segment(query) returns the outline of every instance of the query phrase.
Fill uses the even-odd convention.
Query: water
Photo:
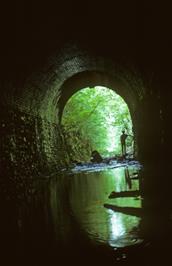
[[[133,195],[114,198],[109,198],[112,192],[125,192],[138,191],[140,187],[140,178],[136,178],[141,168],[137,163],[132,165],[124,166],[113,168],[96,168],[96,166],[91,169],[75,169],[69,173],[58,174],[49,178],[44,178],[37,180],[24,181],[20,180],[7,188],[8,196],[5,200],[1,201],[1,255],[2,265],[117,265],[137,265],[144,262],[147,266],[148,256],[153,252],[149,242],[144,237],[143,231],[144,217],[142,212],[143,206],[143,199],[138,195]]]
[[[132,180],[132,188],[127,184],[125,174],[125,167],[121,168],[113,169],[107,171],[83,173],[72,176],[70,192],[70,202],[73,215],[79,223],[81,227],[87,234],[89,238],[94,239],[95,242],[102,242],[113,247],[120,247],[128,245],[131,245],[136,242],[142,242],[137,235],[137,227],[139,226],[140,218],[111,210],[104,207],[104,204],[114,204],[122,207],[126,206],[131,207],[141,208],[141,199],[137,199],[133,197],[125,198],[110,199],[108,198],[112,191],[120,192],[121,191],[135,190],[139,188],[138,180]],[[134,166],[128,168],[130,175],[137,170]]]

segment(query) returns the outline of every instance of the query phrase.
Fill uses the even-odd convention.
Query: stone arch
[[[84,71],[86,72],[81,72],[73,76],[67,80],[65,81],[60,90],[61,90],[61,96],[59,100],[59,116],[60,120],[64,107],[66,103],[72,95],[82,88],[86,87],[90,87],[98,85],[107,87],[113,90],[122,97],[129,106],[130,110],[133,114],[137,107],[139,97],[133,92],[131,88],[125,84],[124,83],[119,77],[115,79],[115,78],[107,73],[103,72],[93,71]]]
[[[59,104],[59,122],[61,122],[62,113],[66,103],[72,95],[82,88],[89,86],[89,87],[98,85],[107,87],[113,90],[122,97],[127,104],[129,108],[132,120],[133,125],[133,129],[135,137],[135,145],[137,142],[137,135],[138,137],[137,131],[138,123],[140,114],[138,112],[140,103],[144,97],[144,90],[143,81],[134,74],[120,67],[109,68],[109,73],[107,68],[103,69],[105,70],[97,71],[93,70],[80,72],[74,75],[68,79],[64,82],[60,89],[60,96],[58,104]]]
[[[8,100],[8,105],[19,112],[17,116],[19,127],[24,127],[24,131],[31,136],[33,136],[31,146],[28,145],[28,149],[34,150],[34,154],[38,153],[43,165],[47,161],[47,167],[58,163],[63,164],[63,159],[64,153],[61,155],[61,144],[60,127],[59,127],[61,115],[66,102],[75,92],[84,86],[103,85],[115,90],[127,103],[130,111],[140,154],[144,151],[144,154],[148,154],[150,149],[149,145],[150,143],[149,132],[144,130],[142,123],[147,123],[151,126],[152,116],[150,112],[152,100],[155,102],[153,114],[154,113],[158,122],[158,111],[156,101],[156,97],[150,95],[150,91],[146,87],[145,82],[137,68],[128,62],[120,62],[117,60],[108,58],[103,56],[99,56],[87,51],[78,48],[78,47],[69,45],[50,57],[44,62],[44,66],[25,79],[25,81],[20,88],[10,86],[10,97],[8,97],[8,90],[4,91],[3,98]],[[148,144],[143,143],[146,135]],[[31,161],[33,156],[29,156],[29,150],[27,155]],[[22,142],[18,145],[27,145],[28,144]],[[16,160],[20,160],[21,153],[17,158]],[[154,146],[158,143],[159,139],[157,139]],[[151,134],[155,134],[153,128]],[[25,141],[24,135],[23,141]]]

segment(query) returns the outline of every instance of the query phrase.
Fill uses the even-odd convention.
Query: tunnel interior
[[[72,44],[62,49],[60,53],[55,53],[47,58],[39,70],[26,77],[25,82],[18,87],[14,84],[5,83],[2,92],[2,97],[3,101],[1,105],[2,109],[1,114],[2,118],[1,122],[2,138],[2,162],[4,175],[13,180],[14,175],[16,179],[21,176],[25,179],[35,176],[40,176],[44,173],[48,173],[61,169],[69,164],[69,160],[68,156],[65,152],[62,133],[60,126],[63,110],[70,97],[82,87],[100,85],[112,88],[124,99],[129,108],[133,123],[133,127],[138,149],[138,159],[141,163],[154,164],[162,160],[162,156],[165,145],[165,133],[163,128],[164,122],[164,113],[159,91],[155,90],[153,86],[150,88],[149,84],[141,73],[131,64],[127,67],[123,64],[118,63],[105,57],[96,56]]]
[[[19,160],[30,161],[32,168],[29,167],[28,172],[32,170],[35,172],[42,168],[34,165],[34,156],[40,158],[39,163],[49,171],[52,167],[57,167],[56,160],[59,166],[63,165],[68,160],[65,155],[61,155],[63,142],[60,130],[60,123],[63,110],[66,103],[73,94],[83,86],[94,86],[98,84],[115,88],[117,93],[123,98],[128,105],[133,121],[133,126],[136,131],[136,137],[138,137],[138,152],[141,145],[139,141],[142,137],[137,136],[139,134],[143,134],[141,128],[145,113],[142,109],[144,105],[144,101],[146,94],[143,82],[140,77],[138,78],[134,72],[130,70],[126,70],[119,66],[114,65],[113,62],[108,62],[103,58],[96,58],[83,54],[74,47],[63,51],[63,54],[59,56],[55,55],[51,56],[44,67],[40,71],[33,74],[26,79],[23,89],[15,87],[11,88],[7,86],[7,91],[10,90],[11,95],[8,99],[4,94],[7,106],[12,106],[13,112],[9,109],[4,111],[5,116],[12,120],[11,126],[2,121],[2,129],[6,138],[6,132],[9,132],[8,139],[11,143],[10,152],[5,153],[7,142],[5,138],[3,143],[4,149],[4,163],[9,162],[15,168]],[[15,129],[14,124],[18,124],[17,130]],[[24,146],[25,151],[20,152]],[[16,132],[20,131],[20,136]],[[20,96],[18,95],[20,90]],[[27,154],[24,153],[27,150]],[[145,144],[144,149],[146,150]]]
[[[167,27],[162,31],[164,21],[157,24],[152,19],[147,9],[144,20],[139,20],[140,15],[127,17],[128,10],[123,12],[123,19],[116,13],[104,19],[94,20],[96,12],[89,11],[85,16],[82,12],[76,17],[64,8],[63,16],[57,16],[57,9],[51,10],[48,16],[49,20],[45,20],[47,9],[39,6],[34,8],[35,14],[24,16],[18,11],[15,19],[18,23],[12,23],[12,16],[9,25],[14,32],[4,37],[6,44],[2,51],[2,68],[0,86],[1,91],[0,104],[1,109],[0,116],[1,125],[0,174],[0,191],[2,218],[0,223],[2,236],[1,240],[4,252],[3,264],[7,259],[9,249],[14,256],[22,254],[21,265],[27,264],[26,259],[32,246],[32,260],[37,252],[37,260],[45,250],[48,260],[56,249],[62,250],[60,245],[50,241],[53,233],[48,226],[51,217],[53,221],[52,225],[59,239],[63,238],[63,231],[59,220],[63,220],[65,229],[74,241],[78,224],[74,217],[69,221],[65,210],[69,211],[68,197],[77,195],[70,182],[72,175],[65,176],[66,171],[71,170],[70,159],[65,144],[61,122],[64,109],[69,99],[82,88],[99,85],[111,88],[124,99],[128,106],[132,118],[133,132],[137,146],[137,158],[143,167],[141,174],[143,199],[142,206],[146,218],[144,222],[143,229],[145,235],[151,235],[156,248],[151,249],[148,242],[146,256],[151,254],[153,262],[162,239],[170,238],[172,230],[171,219],[172,208],[170,195],[171,191],[171,169],[169,161],[171,154],[171,98],[170,55],[171,49],[168,42],[169,32]],[[93,247],[94,259],[99,258],[101,251],[106,260],[109,256],[101,245]],[[140,262],[141,249],[137,245],[138,257],[135,262]],[[76,179],[77,186],[81,183],[78,189],[85,189],[80,179]],[[45,221],[41,221],[41,212],[45,212]],[[64,253],[67,241],[67,237],[63,243]],[[50,202],[43,201],[50,195]],[[79,21],[83,30],[79,31]],[[59,210],[51,213],[51,208]],[[86,241],[86,249],[91,244]],[[137,20],[141,21],[139,29]],[[83,239],[87,238],[81,231]],[[51,248],[46,247],[51,242]],[[40,8],[44,13],[39,14]],[[92,19],[88,20],[88,13]],[[77,201],[76,210],[80,202]],[[78,243],[77,249],[81,251]],[[171,249],[169,244],[166,249]],[[32,236],[38,235],[38,239]],[[73,225],[74,230],[70,230]],[[56,179],[50,178],[56,176]]]

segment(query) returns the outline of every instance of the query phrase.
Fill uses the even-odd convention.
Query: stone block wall
[[[39,177],[47,175],[64,167],[67,165],[67,158],[64,151],[63,147],[63,143],[59,126],[51,123],[39,117],[36,117],[32,115],[13,108],[10,105],[5,107],[1,108],[0,118],[1,122],[1,129],[0,127],[1,135],[1,177],[14,180],[16,178],[32,178]]]
[[[69,160],[63,139],[60,127],[60,121],[64,106],[69,98],[77,91],[85,86],[103,85],[112,88],[124,98],[129,107],[133,121],[134,130],[138,147],[138,154],[141,161],[151,160],[161,154],[162,146],[162,128],[166,129],[160,116],[164,117],[166,108],[165,101],[162,106],[163,93],[161,98],[158,93],[162,84],[150,79],[149,74],[142,73],[134,62],[120,62],[114,57],[113,59],[95,55],[87,50],[83,50],[74,45],[69,45],[58,50],[47,58],[37,71],[34,71],[27,76],[21,78],[23,83],[11,81],[9,85],[7,80],[2,83],[1,111],[0,115],[1,119],[1,162],[2,168],[1,175],[11,177],[19,175],[25,178],[36,176],[47,175],[51,172],[55,172],[69,164]]]

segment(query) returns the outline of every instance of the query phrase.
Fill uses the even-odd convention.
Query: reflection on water
[[[151,199],[145,195],[143,200],[139,193],[139,185],[143,180],[143,172],[138,175],[139,170],[138,166],[132,165],[118,168],[106,169],[99,171],[90,172],[83,171],[75,173],[60,173],[55,176],[50,178],[34,179],[26,180],[23,178],[19,180],[1,182],[0,191],[0,208],[1,212],[0,227],[0,242],[1,250],[0,265],[41,265],[112,265],[122,262],[117,265],[154,265],[155,259],[158,253],[157,261],[161,260],[161,265],[169,265],[164,263],[164,258],[167,260],[171,253],[171,245],[165,245],[169,239],[171,244],[171,221],[165,216],[166,212],[165,204],[159,204],[157,209],[157,198]],[[151,264],[149,262],[151,256]]]
[[[40,180],[25,181],[21,180],[10,186],[3,186],[5,192],[3,201],[0,202],[2,215],[0,219],[2,255],[1,259],[15,261],[20,262],[21,265],[53,265],[49,262],[55,261],[57,265],[69,265],[68,263],[72,261],[75,265],[83,265],[83,259],[86,265],[91,265],[103,261],[102,265],[113,265],[116,257],[116,249],[137,247],[142,241],[140,234],[140,224],[142,221],[142,217],[133,213],[133,210],[141,210],[142,205],[141,198],[136,193],[132,195],[130,191],[138,191],[139,185],[139,179],[133,177],[137,176],[138,168],[134,166],[122,167],[101,171],[60,174],[49,179],[43,178]],[[109,195],[114,192],[113,197],[109,199]],[[119,197],[121,190],[124,194]],[[5,265],[4,261],[0,265]],[[126,254],[123,255],[126,260]]]
[[[117,192],[130,190],[131,186],[126,181],[126,168],[112,169],[108,171],[90,173],[88,174],[79,174],[72,176],[70,192],[70,200],[72,211],[77,220],[83,229],[88,233],[89,237],[97,241],[103,241],[114,247],[130,245],[136,242],[137,236],[137,227],[139,226],[140,218],[113,211],[109,209],[104,208],[104,203],[114,204],[122,207],[123,206],[135,207],[140,208],[141,206],[141,199],[137,200],[133,197],[110,199],[108,197],[111,192],[115,190]],[[132,180],[132,190],[138,190],[138,180]],[[128,169],[127,175],[128,174],[127,178],[136,170],[133,166]]]

